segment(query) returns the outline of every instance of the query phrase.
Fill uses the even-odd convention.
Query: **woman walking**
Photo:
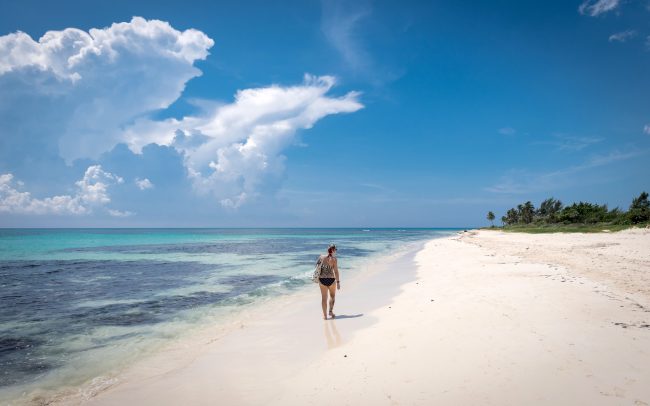
[[[320,269],[319,280],[319,287],[321,292],[322,302],[323,319],[328,320],[328,308],[327,303],[328,295],[329,293],[329,314],[330,318],[334,318],[335,316],[333,309],[335,302],[336,289],[340,289],[339,271],[338,270],[336,254],[336,245],[332,244],[328,247],[328,254],[319,256]]]

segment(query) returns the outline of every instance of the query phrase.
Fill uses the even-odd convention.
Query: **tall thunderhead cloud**
[[[2,94],[0,101],[0,158],[6,161],[59,155],[69,162],[78,158],[95,158],[121,140],[122,129],[135,119],[153,110],[166,108],[181,95],[187,81],[202,73],[193,65],[196,60],[205,59],[214,41],[201,32],[193,29],[178,31],[165,22],[134,17],[130,22],[116,23],[107,28],[84,31],[73,28],[57,31],[48,31],[37,42],[26,33],[18,32],[0,37],[0,87]]]

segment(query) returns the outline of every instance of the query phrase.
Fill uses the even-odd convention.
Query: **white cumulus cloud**
[[[350,92],[340,97],[326,96],[335,83],[335,78],[328,76],[317,77],[306,75],[302,85],[285,87],[277,86],[243,90],[237,93],[235,102],[218,108],[202,122],[196,123],[195,131],[207,137],[203,143],[198,146],[184,149],[188,171],[197,191],[211,193],[219,199],[223,206],[236,207],[258,194],[260,188],[279,180],[283,174],[285,157],[282,152],[295,142],[295,135],[298,130],[311,128],[317,121],[328,115],[354,112],[364,107],[358,100],[359,92]]]
[[[109,185],[123,183],[123,178],[105,171],[98,165],[94,165],[87,168],[82,179],[76,182],[77,192],[73,195],[61,195],[39,199],[31,196],[30,192],[18,190],[24,186],[22,182],[14,181],[12,173],[0,174],[0,212],[31,214],[69,214],[80,215],[92,213],[93,208],[103,207],[111,201],[108,192]]]
[[[133,151],[138,152],[148,143],[173,146],[184,154],[186,168],[195,190],[200,194],[212,194],[225,208],[236,208],[260,194],[261,189],[270,189],[279,182],[284,172],[285,150],[296,142],[296,133],[300,130],[311,128],[320,119],[333,114],[354,112],[364,107],[359,100],[360,93],[353,91],[339,97],[332,97],[327,94],[336,83],[335,77],[305,75],[303,84],[291,86],[274,85],[237,91],[234,102],[215,107],[202,116],[185,117],[181,120],[171,119],[163,121],[140,120],[125,130],[124,139]]]
[[[147,178],[142,179],[136,178],[135,182],[137,187],[141,190],[143,190],[150,189],[154,187],[153,183]]]
[[[74,28],[46,32],[37,42],[24,32],[17,32],[0,37],[0,88],[4,90],[0,104],[0,118],[9,118],[1,135],[12,139],[3,141],[3,149],[24,149],[24,143],[38,140],[70,162],[78,158],[95,158],[121,140],[122,129],[136,119],[150,112],[167,107],[181,95],[187,81],[202,73],[192,65],[196,60],[205,59],[214,41],[201,32],[193,29],[178,31],[165,22],[134,17],[130,22],[116,23],[107,28],[91,29],[87,32]]]
[[[594,17],[613,10],[617,8],[620,4],[620,0],[585,0],[579,7],[579,12],[584,15],[588,15]]]
[[[99,29],[93,28],[87,32],[74,28],[67,28],[61,31],[48,31],[36,42],[27,34],[20,31],[0,37],[0,55],[4,55],[0,62],[0,74],[27,67],[50,72],[58,78],[73,81],[83,79],[83,73],[89,73],[87,68],[101,65],[118,67],[121,58],[127,58],[132,56],[157,58],[182,61],[191,65],[196,59],[204,59],[208,54],[207,50],[213,45],[213,41],[200,31],[192,29],[181,32],[174,29],[166,22],[155,20],[146,20],[140,17],[133,17],[130,22],[116,23],[107,28]]]

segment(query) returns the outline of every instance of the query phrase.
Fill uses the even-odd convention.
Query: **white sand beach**
[[[282,405],[377,405],[484,404],[505,405],[538,404],[650,405],[650,230],[631,230],[615,233],[583,234],[522,234],[487,231],[472,231],[428,242],[417,254],[388,259],[384,265],[374,264],[353,280],[344,280],[336,305],[337,320],[320,320],[320,299],[315,285],[313,292],[278,300],[225,328],[210,329],[124,371],[107,390],[68,398],[60,403],[100,405],[146,404],[247,405],[265,404]]]

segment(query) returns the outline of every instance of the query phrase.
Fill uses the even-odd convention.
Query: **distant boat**
[[[367,232],[371,231],[368,229],[363,229],[362,231]]]

